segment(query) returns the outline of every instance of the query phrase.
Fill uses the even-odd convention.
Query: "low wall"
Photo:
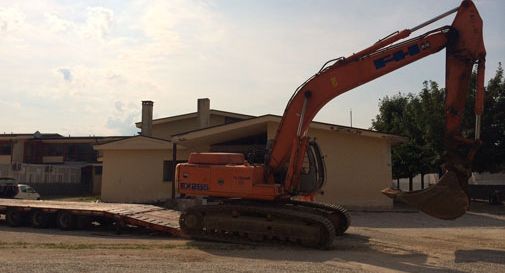
[[[33,187],[42,197],[46,196],[69,195],[75,196],[80,195],[86,195],[91,194],[90,185],[85,184],[65,183],[26,183]]]
[[[23,184],[27,184],[33,187],[42,197],[46,196],[67,195],[86,195],[91,194],[91,184],[81,181],[81,172],[82,166],[51,165],[45,164],[24,164],[24,163],[14,168],[9,164],[0,164],[0,176],[3,176],[15,178],[18,183]]]

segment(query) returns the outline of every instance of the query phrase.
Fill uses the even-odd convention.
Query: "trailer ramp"
[[[179,212],[174,210],[164,208],[152,205],[136,204],[104,203],[100,203],[65,201],[26,200],[12,199],[0,199],[0,214],[7,214],[10,210],[22,213],[28,218],[30,214],[34,212],[55,213],[67,213],[74,216],[98,216],[112,219],[121,225],[131,225],[145,228],[150,230],[168,233],[175,236],[181,236],[179,225]]]

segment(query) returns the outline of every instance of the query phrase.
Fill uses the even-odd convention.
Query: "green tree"
[[[372,122],[372,129],[383,132],[404,136],[408,138],[408,142],[392,148],[393,178],[407,177],[411,178],[416,175],[431,172],[440,172],[440,167],[443,162],[444,146],[443,141],[445,122],[444,102],[445,96],[445,90],[439,87],[437,83],[432,81],[424,81],[422,89],[418,95],[400,93],[391,97],[386,96],[379,103],[379,113]],[[502,68],[500,64],[496,74],[488,83],[485,96],[485,110],[482,118],[481,135],[483,143],[474,160],[474,170],[495,172],[505,170],[505,81]],[[471,84],[461,128],[462,134],[467,137],[473,137],[475,120],[474,110],[476,73],[472,73]]]
[[[409,188],[412,189],[412,178],[423,169],[423,165],[418,163],[422,161],[423,152],[421,146],[416,143],[420,140],[411,136],[415,135],[416,127],[412,125],[418,117],[414,103],[417,99],[412,94],[404,95],[400,93],[392,97],[387,96],[381,100],[379,106],[380,114],[376,116],[376,119],[372,121],[372,128],[379,131],[400,135],[408,137],[408,142],[394,147],[392,149],[393,178],[408,177],[410,181]]]
[[[425,163],[427,172],[437,172],[439,167],[441,164],[441,155],[444,149],[443,144],[444,126],[444,106],[445,90],[440,88],[436,82],[430,81],[429,82],[425,81],[423,84],[423,88],[418,96],[420,101],[418,124],[420,131],[418,137],[422,138],[421,142],[425,151]]]
[[[485,99],[484,111],[482,119],[482,127],[481,134],[483,143],[476,156],[474,163],[474,169],[478,171],[485,171],[494,172],[505,171],[505,81],[503,69],[500,63],[495,75],[488,83],[486,90]]]

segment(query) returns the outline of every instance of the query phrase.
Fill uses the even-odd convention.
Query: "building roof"
[[[184,114],[179,115],[162,118],[157,119],[153,119],[152,125],[153,124],[154,125],[167,123],[185,119],[194,118],[198,117],[198,112],[194,112],[190,113]],[[230,112],[212,109],[210,109],[210,115],[222,116],[240,119],[246,119],[255,118],[255,116],[248,115]],[[141,128],[142,126],[142,122],[136,122],[135,124],[137,128]]]
[[[8,134],[4,133],[5,134],[0,134],[0,140],[11,140],[18,139],[16,140],[25,139],[40,139],[55,138],[59,138],[63,137],[62,135],[54,133],[41,133],[38,131],[34,132],[36,133],[12,133]]]
[[[117,140],[106,143],[94,145],[94,149],[99,151],[104,150],[164,150],[172,148],[172,142],[169,140],[158,138],[139,135],[137,136],[127,137]]]
[[[262,133],[266,131],[266,124],[269,122],[280,123],[282,117],[280,116],[270,114],[228,124],[215,126],[202,129],[194,130],[174,135],[171,140],[176,143],[181,143],[188,141],[192,141],[196,142],[201,141],[217,143],[223,142],[239,138]],[[313,121],[310,126],[310,128],[339,132],[356,135],[385,139],[394,144],[402,143],[406,141],[406,138],[396,135],[381,133],[376,131],[365,129],[344,126],[320,122]]]
[[[99,136],[92,136],[84,137],[80,136],[78,137],[67,137],[51,138],[47,138],[40,140],[44,143],[56,143],[60,144],[65,143],[88,143],[90,144],[105,143],[125,138],[125,136],[105,136],[107,137]]]
[[[90,144],[103,143],[124,138],[124,136],[80,136],[72,137],[70,136],[66,137],[59,134],[51,133],[40,133],[38,131],[32,134],[13,134],[15,133],[7,134],[0,134],[0,140],[35,140],[40,141],[43,143],[65,144],[66,143],[86,143]]]

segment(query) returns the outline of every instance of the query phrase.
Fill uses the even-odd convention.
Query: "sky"
[[[282,114],[288,100],[297,87],[319,70],[322,64],[330,59],[351,54],[369,46],[394,31],[412,27],[459,5],[457,0],[381,0],[332,1],[320,0],[252,0],[192,1],[188,0],[144,1],[124,1],[120,0],[84,1],[65,0],[17,1],[0,0],[0,133],[32,133],[36,131],[76,136],[135,135],[139,130],[133,125],[141,119],[141,100],[154,100],[154,119],[196,111],[197,98],[209,98],[213,109],[253,115]],[[349,126],[351,108],[354,127],[369,128],[378,111],[379,100],[385,96],[420,91],[424,80],[435,80],[443,87],[445,74],[445,55],[441,52],[350,91],[334,99],[320,111],[315,120]],[[476,0],[476,4],[484,21],[484,33],[487,52],[486,81],[494,75],[499,62],[505,62],[505,15],[505,0]],[[415,33],[411,37],[452,22],[454,16],[450,16]]]

